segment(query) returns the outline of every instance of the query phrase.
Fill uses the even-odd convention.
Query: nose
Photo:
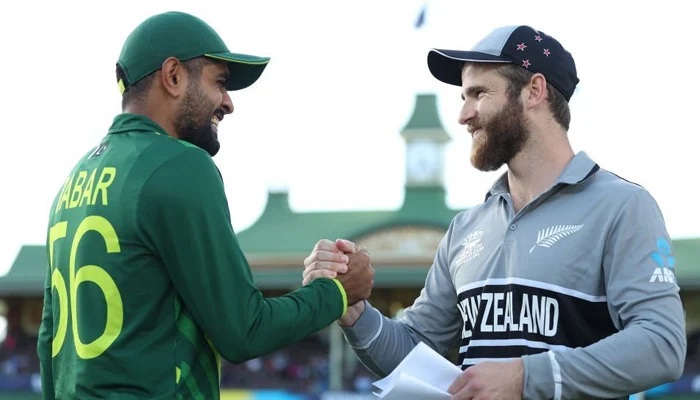
[[[474,102],[467,98],[464,102],[459,114],[458,119],[458,123],[461,125],[465,125],[469,124],[471,120],[475,119],[477,112]]]
[[[222,105],[223,111],[224,109],[225,114],[230,114],[233,112],[234,108],[231,98],[227,91],[224,91],[223,94]]]

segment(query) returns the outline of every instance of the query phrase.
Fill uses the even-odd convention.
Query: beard
[[[181,140],[186,141],[208,152],[212,157],[216,155],[220,148],[220,144],[217,133],[212,128],[212,124],[211,120],[214,114],[211,110],[215,108],[211,104],[204,92],[195,84],[190,84],[188,91],[178,112],[176,118],[176,128]]]
[[[519,98],[511,99],[495,114],[485,118],[479,117],[469,124],[469,131],[473,132],[481,128],[480,134],[474,138],[471,153],[471,163],[477,169],[483,171],[495,171],[508,162],[523,148],[529,137],[527,130],[523,106]]]

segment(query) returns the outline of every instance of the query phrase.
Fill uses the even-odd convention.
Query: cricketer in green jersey
[[[221,357],[236,363],[260,356],[307,337],[341,317],[351,305],[370,296],[373,274],[367,253],[352,258],[338,253],[334,263],[344,274],[336,278],[334,273],[279,298],[264,298],[252,281],[252,274],[232,228],[222,179],[211,157],[218,152],[217,124],[234,109],[227,91],[246,88],[257,80],[270,59],[231,53],[216,32],[202,20],[188,14],[173,12],[152,16],[137,27],[126,40],[117,64],[117,77],[123,98],[123,113],[117,116],[101,143],[78,160],[51,206],[47,239],[48,262],[43,315],[38,341],[43,399],[218,399]]]

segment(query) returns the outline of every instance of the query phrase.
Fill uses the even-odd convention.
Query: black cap
[[[428,55],[428,66],[434,77],[443,82],[454,85],[461,86],[461,68],[463,62],[490,63],[511,63],[527,69],[535,73],[540,73],[545,76],[547,82],[560,91],[569,102],[579,81],[573,57],[558,41],[543,32],[534,29],[528,26],[508,26],[495,29],[468,51],[439,49],[431,49]]]

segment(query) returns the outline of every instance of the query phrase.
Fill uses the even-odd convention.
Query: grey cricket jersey
[[[492,187],[483,203],[456,216],[440,244],[420,296],[398,321],[383,316],[369,304],[353,327],[343,328],[346,339],[365,366],[380,376],[390,373],[418,342],[423,341],[442,355],[459,340],[459,363],[463,369],[483,361],[496,361],[522,357],[525,369],[524,399],[623,398],[678,378],[682,372],[686,350],[684,314],[673,272],[675,260],[663,217],[656,202],[645,189],[602,169],[583,152],[575,156],[553,186],[518,212],[514,212],[505,174]]]

